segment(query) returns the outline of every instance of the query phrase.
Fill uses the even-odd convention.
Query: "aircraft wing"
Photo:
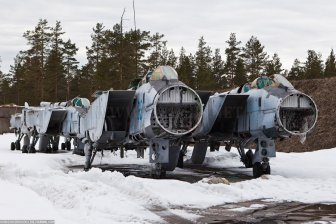
[[[89,131],[90,137],[94,142],[99,140],[104,141],[105,138],[109,138],[110,140],[117,139],[121,139],[125,137],[129,123],[129,119],[134,99],[135,91],[129,90],[114,90],[103,92],[92,104],[86,117],[87,121],[87,128]]]
[[[203,117],[201,125],[197,129],[194,133],[194,137],[200,137],[208,135],[213,135],[215,136],[219,134],[222,135],[231,134],[235,127],[236,120],[240,112],[245,108],[246,102],[248,95],[240,94],[231,94],[223,93],[210,96],[204,109]]]
[[[245,109],[246,101],[248,97],[248,95],[238,94],[229,94],[222,97],[226,97],[225,98],[223,103],[216,118],[209,134],[215,134],[220,133],[227,134],[231,135],[231,134],[235,128],[235,125],[238,117],[241,112]]]

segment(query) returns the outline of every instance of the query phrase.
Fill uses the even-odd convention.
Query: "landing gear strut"
[[[187,152],[187,150],[188,144],[183,144],[181,149],[179,155],[177,166],[177,167],[182,168],[183,168],[184,163],[183,158],[186,154]]]
[[[245,154],[245,150],[244,146],[246,146],[248,142],[241,142],[238,146],[237,148],[239,153],[241,157],[241,160],[244,164],[246,168],[253,168],[253,178],[257,178],[263,175],[271,174],[271,170],[269,162],[269,157],[267,156],[271,156],[271,157],[275,156],[275,150],[274,146],[272,149],[272,141],[267,142],[264,140],[256,139],[258,140],[255,140],[257,147],[254,154],[252,150],[248,150]]]
[[[251,149],[250,149],[246,152],[245,157],[245,158],[243,162],[246,168],[251,168],[253,167],[253,163],[252,161],[253,157],[253,153]]]
[[[181,145],[180,142],[172,141],[173,140],[159,139],[154,139],[151,141],[150,148],[150,162],[154,164],[152,168],[152,176],[155,178],[162,178],[166,175],[166,171],[172,171],[176,168],[178,161],[181,149]]]
[[[35,153],[36,151],[35,146],[39,138],[39,134],[38,136],[37,132],[34,132],[32,136],[32,140],[31,144],[28,144],[28,145],[25,152],[22,149],[22,153]]]
[[[93,153],[92,155],[93,149],[91,148],[93,148],[91,143],[89,142],[87,142],[84,146],[85,161],[84,170],[87,171],[91,168],[91,166],[93,159],[92,157]]]

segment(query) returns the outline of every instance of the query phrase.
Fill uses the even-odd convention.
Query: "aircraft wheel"
[[[122,146],[120,149],[120,158],[124,158],[125,154],[124,148]]]
[[[22,153],[28,153],[28,146],[27,145],[23,145],[22,149]]]
[[[28,148],[28,153],[36,153],[36,149],[31,145],[29,145]]]
[[[71,142],[70,141],[66,141],[65,143],[65,147],[67,151],[70,151],[71,149]]]
[[[179,159],[178,157],[177,167],[182,168],[183,168],[183,165],[184,161],[183,160],[184,154],[182,150],[179,152]]]
[[[201,143],[196,143],[192,152],[191,160],[193,164],[202,164],[204,161],[206,156],[207,148],[208,144],[205,142],[199,142]]]
[[[262,163],[258,162],[255,162],[257,163],[253,164],[253,176],[254,178],[258,178],[263,175],[266,174],[270,174],[270,165],[267,163],[260,164]]]
[[[20,142],[18,139],[15,143],[15,149],[17,150],[21,150]]]
[[[54,152],[58,151],[58,146],[53,146],[52,149],[53,153]]]
[[[252,150],[248,150],[245,156],[245,159],[244,164],[246,168],[250,168],[253,167],[252,161],[253,155],[253,154]]]
[[[11,151],[14,151],[15,149],[15,143],[13,142],[11,142],[11,146],[10,147]]]
[[[52,152],[52,148],[49,146],[48,145],[45,151],[45,153],[51,153]]]
[[[152,178],[157,179],[161,179],[166,177],[166,171],[162,166],[162,164],[155,164],[155,168],[152,169],[151,174]]]
[[[61,143],[61,150],[65,150],[66,148],[66,147],[65,143]]]
[[[264,164],[261,165],[265,168],[263,168],[264,172],[264,174],[268,175],[271,174],[271,169],[269,163],[266,164],[265,162]]]
[[[228,143],[225,143],[225,150],[229,152],[230,152],[232,145]]]

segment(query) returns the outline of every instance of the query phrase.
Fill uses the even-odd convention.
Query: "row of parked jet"
[[[271,78],[263,75],[252,82],[223,93],[214,93],[207,91],[195,91],[179,80],[177,72],[171,66],[160,66],[153,71],[148,73],[143,78],[133,82],[133,87],[127,90],[118,90],[96,91],[94,101],[90,104],[89,99],[77,97],[68,102],[57,103],[43,102],[37,107],[29,106],[27,102],[20,113],[12,115],[10,123],[17,136],[17,141],[11,143],[11,150],[20,150],[24,153],[36,153],[36,145],[39,141],[39,152],[50,152],[58,149],[60,137],[65,137],[66,141],[61,144],[61,148],[71,150],[71,139],[76,153],[85,155],[85,170],[90,169],[94,158],[97,152],[103,150],[137,150],[138,154],[143,156],[145,148],[149,148],[149,161],[153,164],[152,173],[153,177],[164,177],[167,171],[172,171],[178,166],[183,166],[183,158],[189,145],[193,147],[191,162],[195,164],[202,164],[205,158],[207,149],[218,150],[221,145],[225,145],[225,149],[229,151],[232,146],[236,147],[243,163],[247,169],[253,167],[253,176],[258,177],[264,174],[270,174],[270,167],[269,158],[276,156],[275,141],[297,135],[304,139],[312,130],[316,124],[318,113],[316,105],[311,97],[295,89],[287,79],[280,75],[275,75]]]

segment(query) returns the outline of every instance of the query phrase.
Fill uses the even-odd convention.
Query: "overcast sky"
[[[313,49],[321,53],[324,60],[330,52],[331,48],[336,48],[336,0],[330,0],[199,0],[135,0],[137,28],[154,32],[165,34],[165,38],[168,42],[167,46],[174,49],[177,54],[183,45],[188,52],[195,52],[200,36],[204,36],[206,42],[213,48],[220,48],[223,55],[230,32],[235,32],[243,44],[253,35],[257,36],[269,54],[278,53],[284,68],[290,68],[295,58],[305,61],[307,49]],[[0,69],[4,72],[8,71],[16,54],[21,50],[26,48],[26,42],[22,35],[24,31],[33,29],[41,17],[47,19],[51,25],[55,24],[56,20],[60,20],[67,37],[77,44],[79,50],[77,58],[82,64],[86,62],[85,47],[90,45],[90,35],[94,26],[98,21],[104,23],[105,27],[110,28],[119,21],[124,7],[126,9],[124,25],[126,29],[133,28],[133,21],[132,0],[31,0],[27,1],[21,0],[0,0],[0,56],[2,61]]]

